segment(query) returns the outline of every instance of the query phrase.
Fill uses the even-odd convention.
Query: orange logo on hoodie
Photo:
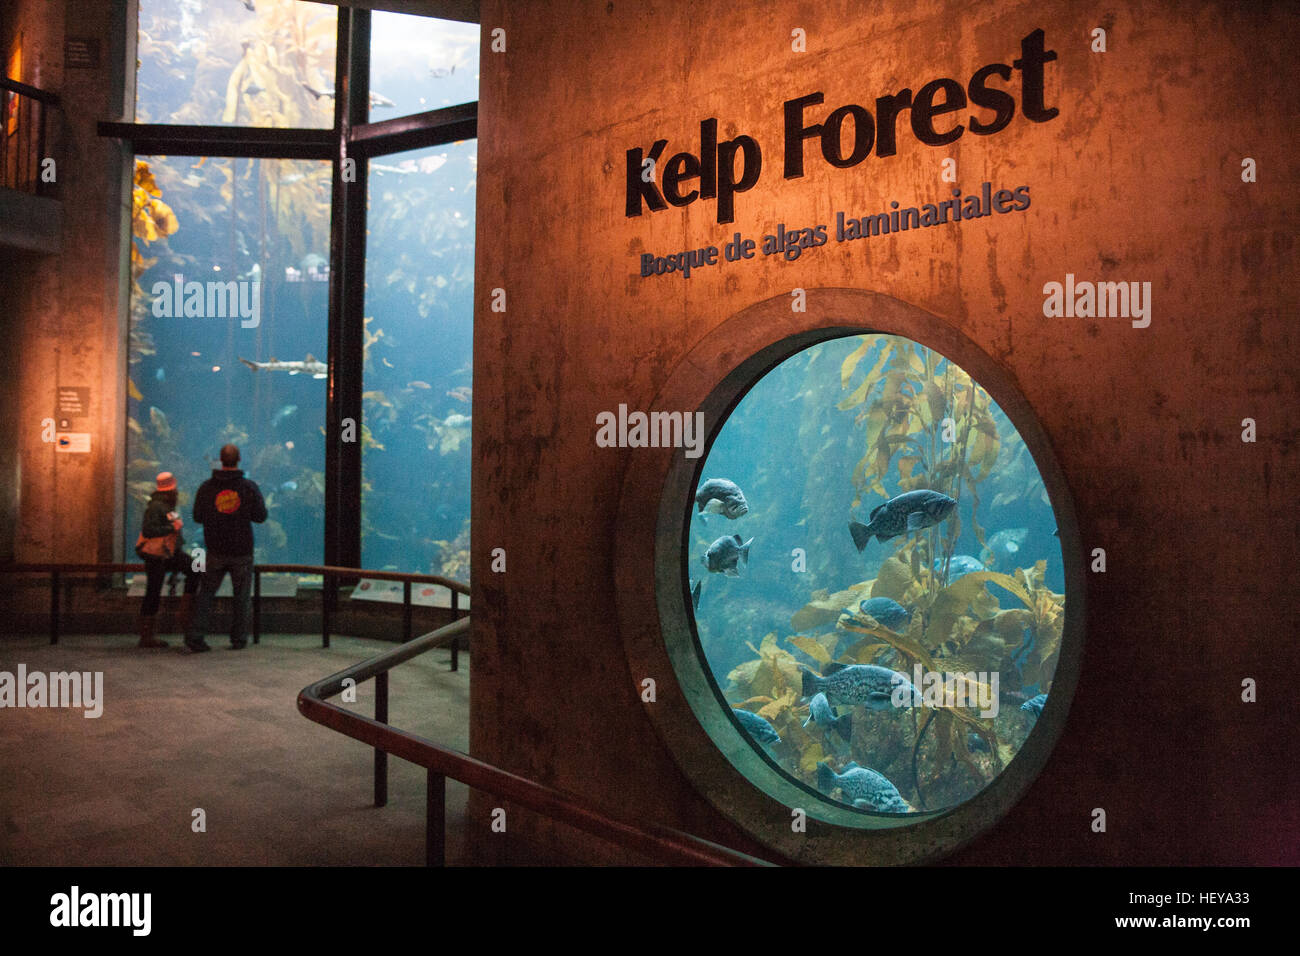
[[[220,513],[227,514],[232,514],[239,510],[241,502],[240,498],[237,492],[233,490],[223,490],[216,495],[215,502],[215,507]]]

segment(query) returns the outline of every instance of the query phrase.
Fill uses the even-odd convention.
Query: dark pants
[[[234,597],[234,608],[230,636],[232,646],[241,647],[247,642],[247,624],[251,602],[251,591],[253,555],[220,555],[209,551],[206,557],[206,568],[198,594],[195,613],[185,637],[185,643],[193,648],[204,644],[212,601],[226,572],[230,572]]]
[[[190,556],[179,550],[170,558],[144,558],[147,579],[146,590],[140,615],[151,618],[157,614],[164,579],[168,573],[183,573],[185,577],[184,593],[193,594],[198,588],[198,575],[191,570]]]

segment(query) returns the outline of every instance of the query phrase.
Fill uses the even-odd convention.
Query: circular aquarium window
[[[700,723],[736,769],[769,796],[821,820],[859,828],[892,827],[948,813],[990,787],[1016,758],[1051,695],[1065,625],[1066,579],[1054,513],[1043,478],[1019,431],[985,388],[947,357],[903,336],[842,334],[802,349],[768,370],[735,401],[699,465],[683,521],[680,580],[702,680],[691,703]]]

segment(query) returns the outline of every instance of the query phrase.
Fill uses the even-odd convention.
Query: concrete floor
[[[9,638],[0,643],[0,671],[90,671],[103,671],[103,716],[92,720],[75,709],[0,709],[0,863],[30,865],[423,865],[425,771],[400,760],[389,759],[389,804],[383,809],[372,807],[373,750],[303,718],[296,709],[296,694],[306,685],[393,645],[384,642],[335,636],[326,651],[317,636],[264,634],[260,645],[232,653],[218,637],[208,636],[214,652],[195,656],[178,651],[179,638],[167,635],[171,649],[140,651],[131,636],[66,636],[54,647],[44,638]],[[449,650],[436,649],[390,672],[390,723],[463,751],[468,745],[469,654],[462,653],[459,673],[448,671]],[[466,787],[447,782],[448,862],[463,861]],[[352,709],[373,716],[373,681],[360,685]],[[195,807],[206,812],[206,833],[190,829]]]

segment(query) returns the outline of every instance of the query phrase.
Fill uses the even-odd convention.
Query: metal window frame
[[[369,122],[370,9],[338,6],[334,125],[331,129],[266,128],[99,122],[98,136],[121,139],[134,155],[165,155],[326,160],[332,163],[329,302],[328,307],[324,543],[324,565],[361,567],[361,526],[362,442],[341,442],[343,420],[362,421],[366,214],[369,158],[476,138],[478,101],[376,122]],[[354,161],[355,177],[346,183],[343,178],[345,159]],[[429,9],[423,15],[440,17],[439,10]]]

